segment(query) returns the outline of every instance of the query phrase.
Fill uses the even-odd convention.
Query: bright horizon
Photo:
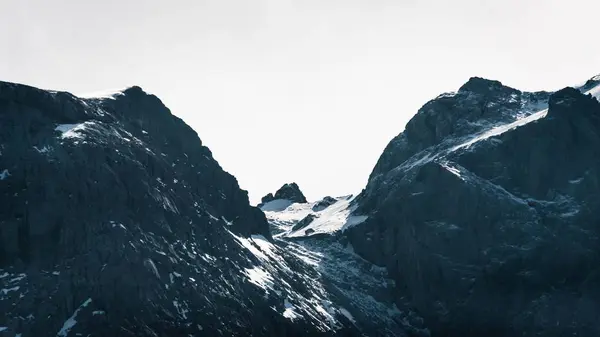
[[[472,76],[486,77],[521,90],[554,90],[579,83],[600,73],[600,45],[597,41],[599,3],[592,0],[532,0],[486,1],[482,0],[434,1],[305,0],[231,1],[106,1],[102,2],[25,0],[0,3],[0,40],[4,52],[0,54],[0,80],[81,94],[136,85],[159,97],[172,111],[194,128],[224,169],[236,176],[242,188],[248,190],[252,203],[288,182],[296,181],[309,200],[360,192],[383,149],[423,104],[443,92],[454,91]]]

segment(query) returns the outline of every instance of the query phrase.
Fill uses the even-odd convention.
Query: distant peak
[[[290,183],[287,183],[280,187],[275,194],[270,193],[265,196],[261,199],[261,202],[264,203],[280,199],[289,200],[293,202],[300,203],[307,203],[307,200],[300,189],[298,185],[294,182]]]
[[[517,92],[518,90],[503,85],[500,81],[494,80],[478,77],[471,77],[468,81],[459,88],[459,92],[472,92],[482,94],[499,91],[513,91]]]

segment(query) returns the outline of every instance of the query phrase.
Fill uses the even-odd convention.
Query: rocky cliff
[[[600,200],[600,79],[598,75],[580,87],[551,92],[523,92],[491,80],[473,77],[456,92],[443,94],[425,104],[384,150],[360,196],[329,197],[309,204],[296,184],[288,184],[264,198],[260,209],[249,206],[247,193],[240,189],[234,177],[222,170],[195,132],[156,99],[137,86],[100,97],[85,98],[0,81],[0,334],[12,336],[326,336],[595,336],[600,335]]]
[[[408,298],[434,336],[600,336],[600,325],[596,319],[600,314],[600,229],[599,194],[600,160],[600,77],[595,77],[580,88],[566,88],[554,93],[526,93],[507,87],[496,81],[472,78],[456,92],[442,95],[424,105],[401,133],[390,142],[373,170],[366,188],[356,201],[354,213],[368,217],[361,223],[346,229],[344,233],[358,253],[370,261],[386,267],[396,282],[397,295]]]
[[[339,330],[351,336],[359,334],[355,325],[335,302],[338,296],[329,292],[315,267],[302,261],[273,242],[263,212],[249,205],[247,193],[240,189],[235,178],[220,167],[192,129],[168,110],[158,98],[135,86],[100,98],[80,98],[64,92],[46,91],[22,85],[0,82],[0,334],[8,336],[279,336],[330,335]]]

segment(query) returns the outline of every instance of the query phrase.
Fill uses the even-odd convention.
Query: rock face
[[[260,210],[249,205],[247,193],[240,189],[235,178],[221,169],[193,130],[168,110],[158,98],[135,87],[101,98],[78,98],[68,93],[46,91],[22,85],[0,82],[0,331],[7,336],[199,336],[291,336],[329,334],[341,329],[351,335],[358,333],[353,324],[332,304],[335,299],[323,286],[314,267],[287,253],[272,242],[265,216]],[[289,186],[279,194],[299,198],[297,186]]]
[[[598,79],[593,79],[578,89],[566,88],[555,93],[526,93],[504,86],[500,82],[472,78],[456,93],[442,95],[426,104],[407,125],[405,131],[390,142],[373,170],[366,188],[357,199],[357,214],[369,215],[367,220],[345,231],[356,252],[370,261],[386,267],[396,282],[397,296],[409,298],[410,305],[422,315],[433,336],[600,336],[600,268],[600,198],[600,102],[591,95],[600,93]]]
[[[307,227],[317,216],[313,214],[309,214],[292,227],[292,231],[294,231]]]
[[[261,199],[261,205],[271,201],[280,199],[285,200],[289,200],[295,203],[306,203],[307,201],[305,197],[296,183],[293,182],[288,184],[284,184],[274,195],[271,193],[268,194]]]
[[[313,211],[318,212],[323,210],[337,202],[337,200],[336,199],[329,196],[326,196],[321,200],[315,203],[315,204],[312,208]]]

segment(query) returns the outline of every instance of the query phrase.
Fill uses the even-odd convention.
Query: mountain
[[[600,314],[600,241],[600,205],[598,195],[600,188],[600,75],[578,88],[567,88],[551,93],[544,92],[528,93],[509,88],[496,81],[472,78],[455,93],[444,94],[424,105],[401,133],[390,142],[371,173],[368,184],[355,203],[356,213],[366,216],[366,221],[343,232],[357,253],[377,265],[385,266],[396,283],[397,292],[410,299],[410,304],[422,316],[434,336],[600,336],[600,325],[596,319]]]
[[[496,81],[473,77],[455,92],[442,94],[424,105],[384,150],[361,194],[325,198],[309,203],[296,183],[285,184],[280,190],[263,198],[260,208],[252,207],[234,177],[223,170],[192,129],[174,115],[157,98],[136,87],[94,97],[82,97],[0,81],[0,336],[36,336],[451,336],[600,336],[600,197],[600,75],[580,86],[552,92],[523,92]]]
[[[424,105],[408,123],[405,129],[388,144],[371,173],[367,186],[358,196],[337,198],[325,208],[312,209],[310,205],[293,204],[285,209],[269,209],[265,211],[277,239],[307,243],[335,239],[369,262],[385,269],[394,286],[393,303],[434,336],[600,336],[600,247],[600,102],[600,75],[576,88],[569,87],[555,92],[522,92],[492,80],[473,77],[456,92],[442,94]]]
[[[23,85],[0,82],[0,334],[8,336],[324,336],[340,333],[351,336],[362,334],[357,326],[369,317],[352,316],[344,307],[347,296],[321,274],[317,253],[272,239],[264,212],[249,205],[247,193],[240,189],[235,178],[220,167],[192,129],[168,110],[158,98],[135,87],[97,97],[82,98],[63,92],[46,91]],[[381,335],[401,335],[401,330],[390,320],[390,331]],[[339,248],[339,253],[348,255],[341,246],[333,245],[324,249]],[[356,258],[356,268],[366,263]]]
[[[261,203],[259,207],[269,202],[276,200],[286,200],[290,203],[306,203],[307,201],[304,195],[296,183],[288,183],[290,184],[285,184],[277,190],[275,194],[270,193],[261,198]]]

